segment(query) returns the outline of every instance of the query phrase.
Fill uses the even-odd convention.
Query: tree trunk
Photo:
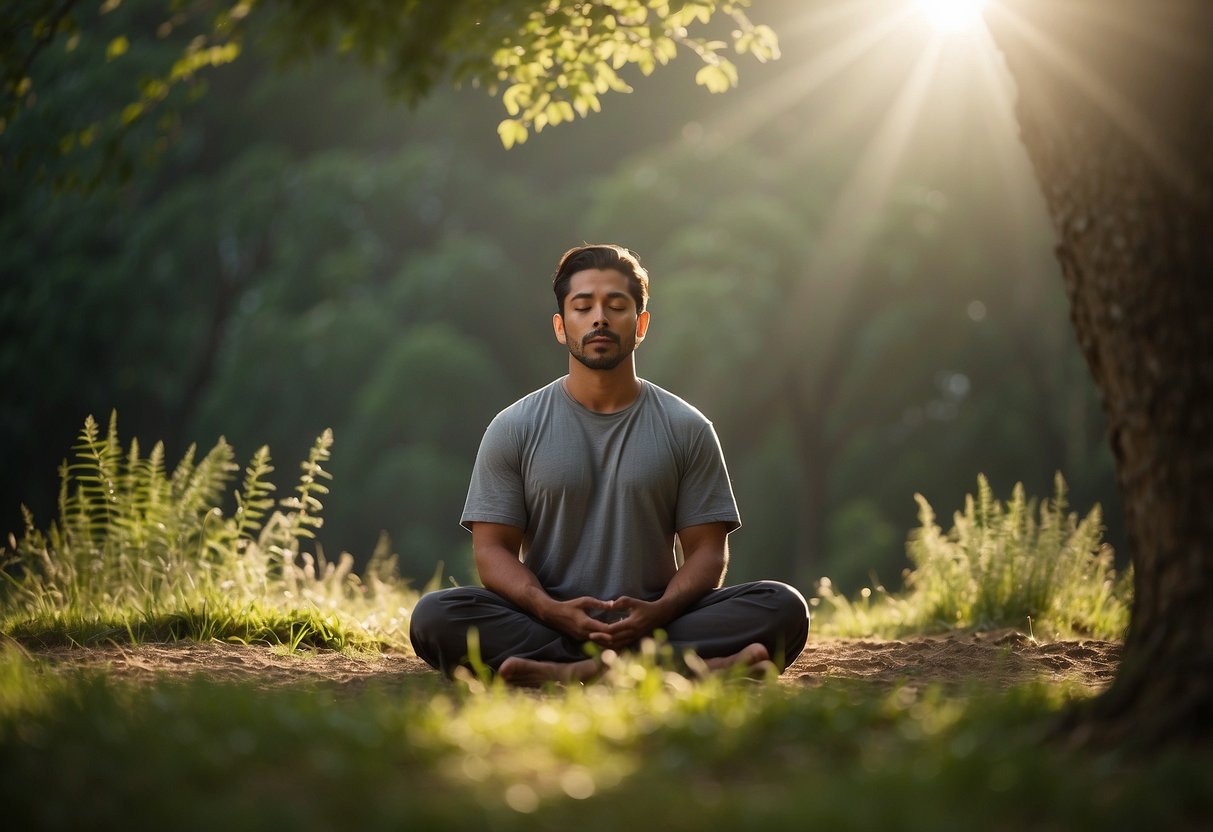
[[[1135,603],[1122,666],[1111,688],[1067,723],[1077,739],[1151,744],[1186,739],[1213,740],[1213,4],[1207,0],[1002,0],[987,12],[987,20],[1020,92],[1016,115],[1060,241],[1058,251],[1078,340],[1103,398],[1135,574]]]

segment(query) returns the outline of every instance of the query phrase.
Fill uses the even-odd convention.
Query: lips
[[[587,346],[593,344],[599,343],[614,344],[618,342],[618,337],[608,334],[599,334],[586,339],[584,342]]]

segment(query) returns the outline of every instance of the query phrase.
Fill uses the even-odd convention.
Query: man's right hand
[[[586,596],[564,601],[553,601],[544,608],[541,618],[545,624],[579,641],[591,641],[603,643],[609,640],[608,632],[609,626],[604,622],[594,618],[589,614],[594,611],[610,610],[613,606],[610,602]]]

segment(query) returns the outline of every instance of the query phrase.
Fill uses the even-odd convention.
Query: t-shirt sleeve
[[[487,522],[503,524],[526,529],[528,516],[526,509],[521,467],[521,450],[509,421],[500,414],[487,427],[478,451],[460,524],[470,530],[472,522]]]
[[[675,518],[675,529],[680,530],[691,526],[712,522],[726,522],[730,532],[740,527],[740,518],[718,438],[711,424],[706,423],[690,443],[686,469],[681,479]]]

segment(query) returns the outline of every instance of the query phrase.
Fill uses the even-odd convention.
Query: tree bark
[[[1076,739],[1151,744],[1187,739],[1213,740],[1213,4],[1206,0],[1004,0],[987,11],[987,20],[1019,90],[1017,112],[1022,138],[1041,184],[1060,243],[1057,249],[1079,343],[1103,398],[1135,576],[1135,601],[1122,664],[1111,689],[1072,715],[1067,727]]]

